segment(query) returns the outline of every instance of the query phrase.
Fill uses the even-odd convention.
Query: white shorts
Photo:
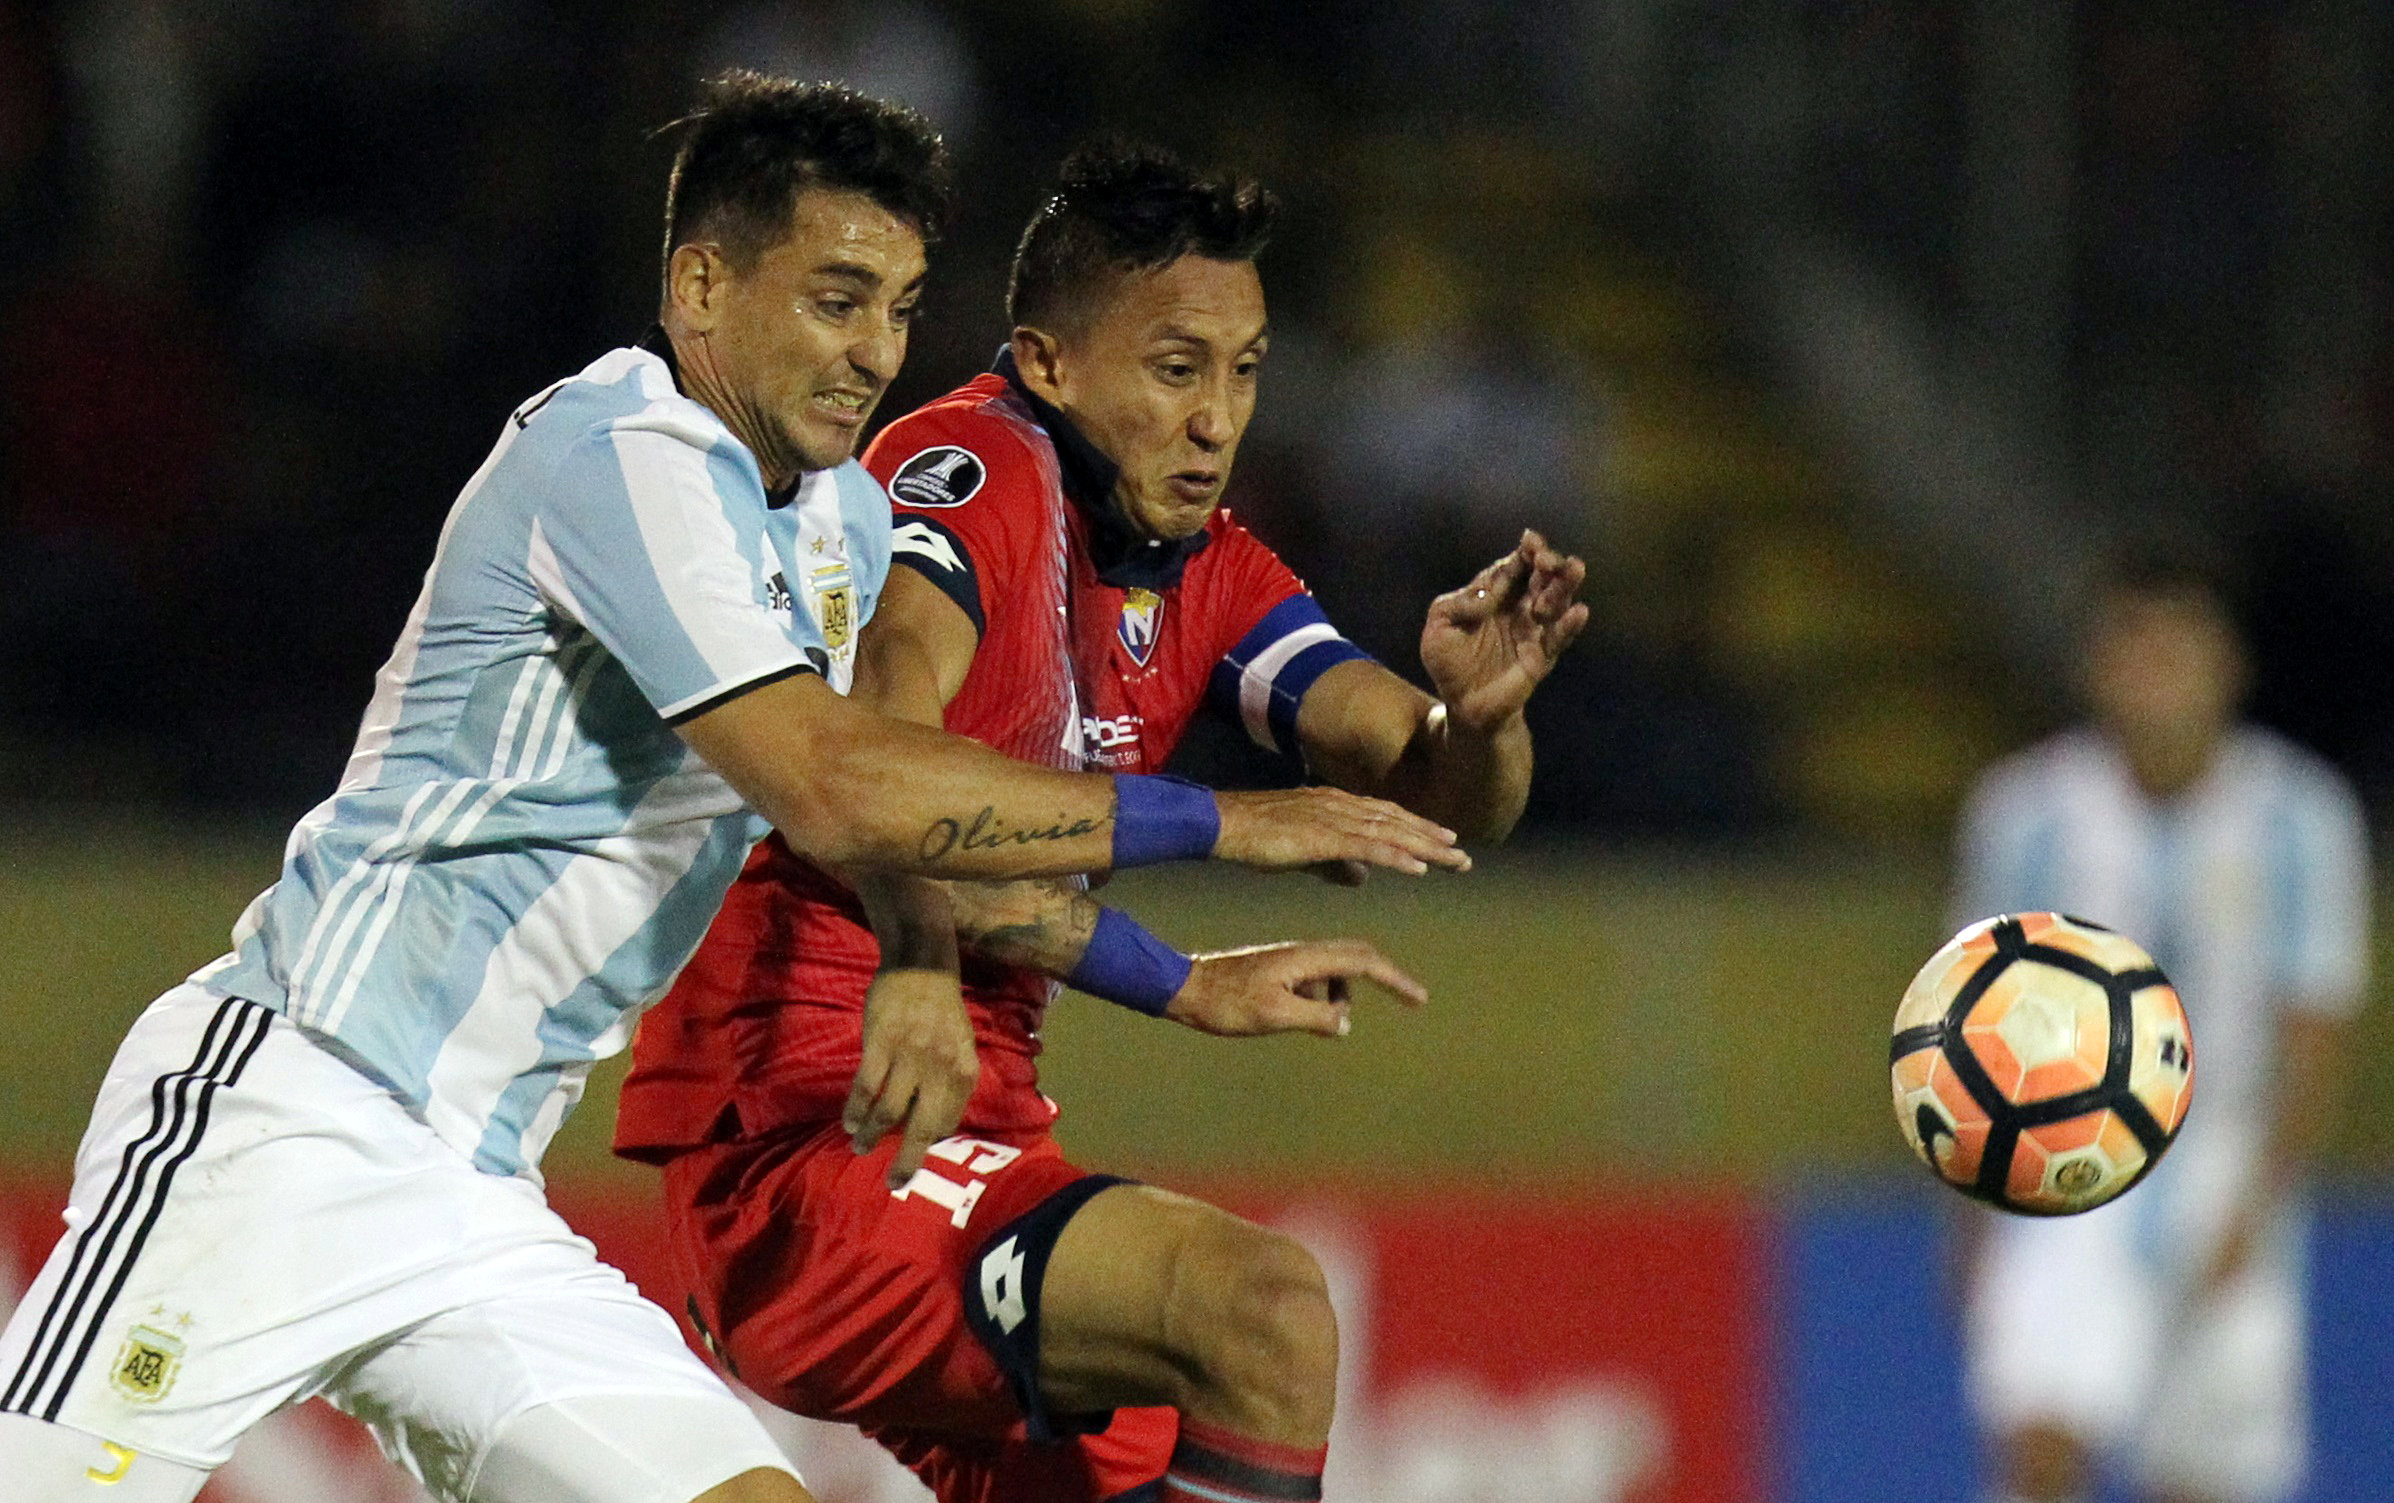
[[[2139,1221],[2138,1190],[2125,1200],[2083,1215],[2049,1220],[2003,1217],[1993,1225],[1969,1310],[1969,1387],[1982,1418],[1997,1430],[2044,1422],[2058,1425],[2097,1449],[2119,1451],[2133,1476],[2144,1486],[2261,1502],[2286,1497],[2301,1480],[2307,1427],[2300,1215],[2285,1215],[2241,1277],[2215,1297],[2193,1301],[2186,1292],[2191,1270],[2156,1257],[2149,1218]]]
[[[683,1344],[674,1325],[555,1214],[532,1182],[480,1173],[374,1082],[266,1008],[184,986],[157,1000],[136,1023],[110,1066],[79,1153],[65,1233],[0,1336],[0,1410],[84,1434],[101,1468],[120,1451],[198,1476],[226,1462],[242,1433],[275,1410],[318,1394],[367,1423],[386,1452],[444,1499],[495,1499],[494,1479],[548,1476],[550,1483],[508,1482],[514,1496],[680,1503],[752,1468],[789,1469],[755,1417]],[[25,1478],[48,1452],[16,1424],[0,1428],[0,1478]],[[85,1467],[52,1461],[59,1479],[31,1497],[75,1497]],[[626,1454],[560,1490],[612,1443]]]

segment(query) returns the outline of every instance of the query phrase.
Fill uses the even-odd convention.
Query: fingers
[[[842,1127],[852,1138],[855,1151],[860,1154],[870,1151],[890,1125],[890,1120],[877,1109],[891,1068],[889,1054],[875,1039],[867,1038],[863,1058],[842,1111]]]
[[[858,1155],[873,1151],[895,1128],[904,1130],[886,1174],[892,1189],[902,1187],[920,1167],[928,1147],[953,1131],[978,1080],[978,1062],[971,1028],[952,972],[897,968],[878,973],[868,993],[861,1062],[842,1111],[842,1122]]]
[[[1264,870],[1321,869],[1327,862],[1379,866],[1417,876],[1435,867],[1458,872],[1470,870],[1470,857],[1457,846],[1455,832],[1390,803],[1323,786],[1263,793],[1224,793],[1216,799],[1222,820],[1214,856]]]
[[[911,1109],[905,1116],[902,1140],[886,1176],[891,1190],[902,1188],[921,1167],[930,1147],[956,1130],[970,1092],[956,1090],[953,1086],[931,1083],[916,1093]]]
[[[1367,852],[1352,853],[1347,859],[1359,859],[1420,875],[1431,867],[1460,872],[1470,870],[1470,857],[1458,846],[1456,832],[1396,804],[1328,789],[1307,790],[1332,796],[1354,807],[1355,822],[1349,827],[1370,846]]]
[[[1299,964],[1303,982],[1326,983],[1337,988],[1329,993],[1333,1000],[1343,1000],[1349,983],[1355,979],[1370,980],[1409,1007],[1418,1007],[1429,1001],[1428,987],[1395,964],[1372,944],[1355,938],[1304,944],[1289,954]]]
[[[1579,635],[1590,619],[1590,607],[1583,602],[1572,606],[1542,632],[1542,646],[1547,657],[1551,660],[1559,657]]]

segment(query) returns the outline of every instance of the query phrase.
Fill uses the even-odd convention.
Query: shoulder
[[[699,477],[723,498],[764,503],[762,477],[753,456],[709,407],[679,393],[663,360],[645,350],[626,348],[608,352],[578,374],[530,398],[509,418],[518,440],[562,468],[594,468],[614,473],[628,490],[682,484]]]
[[[1056,483],[1053,445],[996,376],[988,374],[896,420],[876,438],[863,458],[865,466],[888,491],[892,504],[907,510],[984,513],[1042,495]]]
[[[2051,736],[2000,759],[1981,773],[1970,792],[1969,807],[1976,816],[2021,816],[2051,805],[2072,787],[2106,774],[2110,755],[2100,736],[2081,726]]]
[[[2258,796],[2290,799],[2298,804],[2355,823],[2363,819],[2359,797],[2348,779],[2332,764],[2312,750],[2276,732],[2256,725],[2242,725],[2233,733],[2229,748],[2239,775]]]
[[[1207,523],[1209,543],[1190,563],[1183,583],[1204,593],[1219,607],[1230,608],[1244,605],[1259,613],[1292,596],[1306,594],[1304,584],[1268,545],[1240,524],[1228,510],[1217,510]]]

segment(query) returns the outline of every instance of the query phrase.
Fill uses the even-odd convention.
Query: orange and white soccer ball
[[[2176,991],[2140,945],[2102,926],[2048,912],[1985,919],[1964,929],[1935,954],[1912,980],[1895,1017],[1891,1056],[1894,1109],[1905,1140],[1940,1179],[1966,1194],[2026,1215],[2080,1213],[2111,1200],[2149,1173],[2182,1126],[2191,1096],[2193,1061],[2188,1021]]]

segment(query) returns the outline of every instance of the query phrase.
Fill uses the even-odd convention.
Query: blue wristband
[[[1114,777],[1116,800],[1111,866],[1118,870],[1176,860],[1195,860],[1209,858],[1220,835],[1220,813],[1211,790],[1178,778],[1159,775],[1119,774]]]
[[[1089,945],[1067,980],[1071,987],[1151,1016],[1159,1016],[1187,982],[1193,962],[1120,911],[1106,906],[1101,912]]]

